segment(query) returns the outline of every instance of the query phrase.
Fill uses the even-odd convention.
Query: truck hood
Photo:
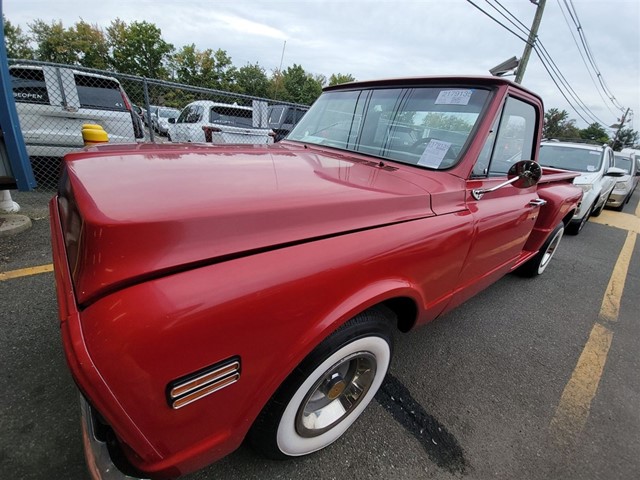
[[[238,146],[148,145],[109,145],[68,155],[65,159],[65,171],[58,201],[77,301],[82,305],[119,288],[175,271],[303,242],[433,215],[429,193],[395,174],[393,167],[296,146]]]

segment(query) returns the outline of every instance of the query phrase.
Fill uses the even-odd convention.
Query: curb
[[[33,225],[29,217],[23,215],[11,214],[0,214],[0,237],[9,236],[22,232],[28,229]]]

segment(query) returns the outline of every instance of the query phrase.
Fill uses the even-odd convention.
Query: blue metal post
[[[26,149],[15,105],[9,71],[4,36],[4,20],[0,25],[0,124],[3,134],[7,154],[19,191],[25,191],[32,190],[36,185],[36,183]],[[0,0],[0,18],[2,15],[2,1]]]

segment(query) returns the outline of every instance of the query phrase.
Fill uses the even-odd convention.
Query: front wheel
[[[305,455],[319,450],[333,443],[353,424],[373,398],[382,383],[390,363],[392,351],[391,313],[382,309],[372,309],[358,315],[338,329],[315,348],[289,376],[263,409],[249,432],[248,440],[255,449],[269,458],[280,459]]]
[[[585,213],[585,214],[579,222],[575,222],[571,221],[566,228],[566,232],[571,235],[577,235],[581,232],[588,220],[595,206],[595,204],[591,206],[589,211]]]
[[[608,200],[608,196],[601,205],[601,206],[596,209],[593,210],[591,214],[592,217],[598,217],[602,212]]]
[[[517,273],[526,277],[532,277],[543,273],[552,259],[563,236],[564,230],[564,224],[561,222],[551,233],[537,254],[518,269]]]

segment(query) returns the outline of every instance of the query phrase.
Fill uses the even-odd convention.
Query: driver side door
[[[508,185],[483,195],[479,200],[473,197],[472,190],[491,188],[508,180],[507,173],[510,167],[517,162],[534,158],[539,126],[538,109],[533,105],[510,95],[506,100],[501,112],[494,121],[492,128],[470,177],[466,183],[466,202],[473,219],[474,227],[473,240],[458,282],[458,288],[448,308],[453,308],[483,289],[509,271],[519,258],[537,219],[542,203],[537,194],[537,186],[522,188]]]

